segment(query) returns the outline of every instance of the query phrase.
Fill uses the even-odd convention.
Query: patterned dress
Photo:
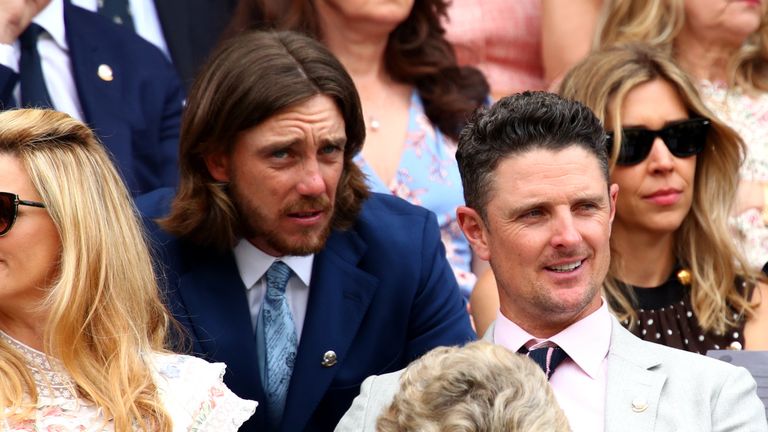
[[[203,432],[234,432],[255,412],[256,402],[240,399],[225,386],[222,379],[225,367],[222,363],[209,363],[201,359],[184,355],[156,353],[150,355],[155,383],[158,388],[158,393],[166,411],[172,419],[174,432],[198,431]],[[105,422],[102,410],[93,403],[78,396],[73,382],[55,359],[49,359],[45,354],[23,344],[0,331],[0,339],[23,356],[37,386],[38,395],[37,408],[31,416],[21,419],[0,421],[0,430],[7,432],[62,432],[66,431],[111,432],[115,429],[111,422]]]
[[[413,91],[409,111],[409,123],[405,146],[396,174],[390,184],[385,184],[359,154],[355,160],[366,175],[371,190],[380,193],[389,193],[430,210],[436,214],[448,260],[453,270],[463,294],[468,297],[477,278],[471,271],[471,249],[458,224],[456,216],[456,208],[464,204],[462,185],[455,156],[456,144],[434,127],[425,114],[422,102],[417,92]]]
[[[747,94],[737,88],[729,88],[722,82],[701,81],[699,87],[702,98],[708,107],[725,123],[739,133],[747,148],[747,154],[740,171],[740,178],[743,180],[764,183],[768,183],[768,92],[757,95]],[[763,220],[760,210],[753,208],[731,218],[730,223],[745,256],[752,268],[760,270],[768,261],[768,228]]]
[[[708,350],[729,349],[741,350],[744,346],[744,317],[736,311],[731,310],[732,318],[739,324],[723,334],[712,332],[707,332],[702,329],[693,310],[690,295],[690,285],[685,285],[679,281],[676,270],[663,284],[657,287],[649,288],[631,287],[635,295],[638,304],[636,311],[638,318],[631,328],[626,320],[621,323],[637,336],[644,340],[705,355]]]

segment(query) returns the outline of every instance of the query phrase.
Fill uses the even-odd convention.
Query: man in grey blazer
[[[504,98],[488,109],[478,113],[462,132],[457,154],[467,205],[457,210],[459,223],[477,255],[490,261],[499,288],[500,312],[484,338],[512,350],[538,357],[573,431],[768,431],[764,407],[757,396],[755,382],[746,370],[706,357],[642,341],[624,329],[610,313],[599,292],[610,262],[609,238],[619,186],[609,184],[608,165],[604,130],[587,107],[546,92],[528,92]],[[374,431],[377,417],[399,389],[399,372],[369,378],[362,384],[361,393],[337,426],[336,431]]]

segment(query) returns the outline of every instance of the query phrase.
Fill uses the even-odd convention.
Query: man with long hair
[[[138,200],[159,250],[169,306],[191,336],[194,353],[228,364],[227,383],[237,395],[257,400],[263,405],[241,431],[331,430],[359,390],[360,383],[371,374],[397,370],[436,346],[461,344],[474,338],[465,306],[445,256],[435,215],[391,196],[368,193],[362,173],[353,161],[364,141],[365,127],[355,86],[343,67],[320,43],[296,33],[244,33],[223,44],[203,70],[192,89],[183,121],[180,154],[181,177],[179,191],[159,190]]]

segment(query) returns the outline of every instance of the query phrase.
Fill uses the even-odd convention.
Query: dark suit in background
[[[173,62],[186,88],[191,84],[198,70],[214,47],[227,24],[237,4],[237,0],[154,0],[155,7],[162,28],[162,32],[170,53]]]
[[[165,186],[174,186],[177,182],[178,138],[184,96],[179,80],[173,67],[158,49],[132,32],[112,23],[105,18],[64,1],[65,29],[73,75],[85,121],[97,134],[106,147],[114,156],[115,161],[131,193],[136,195]],[[3,106],[14,106],[12,95],[19,78],[18,74],[0,64],[0,96]],[[98,71],[101,65],[108,65],[114,78],[110,81],[104,80]]]

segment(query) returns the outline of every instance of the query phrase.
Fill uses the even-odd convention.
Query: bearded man
[[[446,258],[434,214],[390,196],[368,193],[362,173],[352,160],[363,144],[366,129],[354,83],[341,65],[319,42],[293,33],[254,33],[243,34],[223,44],[205,67],[192,88],[183,121],[180,148],[181,177],[178,191],[162,189],[138,199],[156,248],[169,307],[190,336],[193,352],[207,359],[227,363],[226,383],[238,396],[261,402],[256,414],[241,431],[331,431],[359,391],[365,377],[397,370],[436,346],[461,344],[475,337],[455,279]]]

